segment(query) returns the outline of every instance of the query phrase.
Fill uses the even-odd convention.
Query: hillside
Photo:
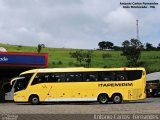
[[[121,56],[121,51],[107,51],[93,50],[93,53],[94,55],[92,59],[91,67],[124,67],[125,65],[126,60],[124,56]],[[49,55],[49,67],[72,67],[76,66],[75,64],[77,63],[75,59],[70,57],[70,52],[74,52],[76,49],[58,48],[44,48],[43,47],[42,52],[50,54]],[[140,63],[141,61],[141,66],[146,68],[148,73],[160,70],[160,51],[143,51],[141,56]],[[26,46],[16,45],[0,44],[0,47],[4,47],[6,48],[8,52],[37,52],[37,48],[36,47]],[[107,58],[103,59],[102,55],[104,54],[108,54],[111,55]]]

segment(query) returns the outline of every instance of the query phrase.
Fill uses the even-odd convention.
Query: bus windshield
[[[20,79],[18,79],[15,85],[15,91],[13,92],[15,92],[26,89],[30,79],[31,78],[33,74],[24,74],[26,75],[22,75],[21,74]]]

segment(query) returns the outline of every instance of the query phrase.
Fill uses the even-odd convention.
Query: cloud
[[[135,23],[136,18],[133,14],[125,9],[119,7],[119,8],[116,9],[112,11],[104,17],[104,20],[107,25],[106,30],[106,32],[111,40],[115,41],[115,43],[118,42],[118,44],[122,43],[122,41],[124,41],[126,39],[130,38],[134,38],[135,36],[135,32],[136,28],[135,25],[136,21]],[[120,41],[117,41],[118,40]]]
[[[120,45],[124,40],[129,39],[136,37],[136,19],[140,19],[139,31],[140,29],[140,37],[143,42],[151,42],[153,41],[156,46],[159,37],[159,33],[160,29],[158,26],[160,25],[160,17],[156,15],[158,15],[160,11],[159,8],[155,9],[124,9],[119,5],[120,1],[116,0],[111,1],[101,0],[39,0],[0,0],[0,12],[1,16],[0,21],[0,42],[4,43],[26,45],[32,45],[37,46],[37,44],[42,43],[49,47],[83,48],[87,48],[92,49],[98,47],[98,42],[103,40],[107,40],[112,42],[116,45]]]

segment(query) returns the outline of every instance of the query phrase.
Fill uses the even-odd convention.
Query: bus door
[[[4,85],[5,93],[5,100],[10,101],[14,100],[13,99],[15,86],[17,80],[25,78],[23,77],[14,77],[16,78],[12,78],[10,82],[9,82]]]
[[[16,81],[14,81],[13,84],[7,83],[4,85],[5,93],[5,100],[13,100],[14,90],[14,88]]]

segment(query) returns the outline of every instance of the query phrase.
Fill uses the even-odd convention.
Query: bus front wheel
[[[41,102],[39,102],[39,97],[36,95],[31,95],[29,100],[32,105],[37,105]]]
[[[98,97],[98,99],[99,103],[104,104],[108,103],[108,99],[109,99],[107,95],[108,94],[100,94]]]
[[[120,94],[114,94],[112,97],[112,99],[113,103],[118,104],[122,103],[122,95]]]

